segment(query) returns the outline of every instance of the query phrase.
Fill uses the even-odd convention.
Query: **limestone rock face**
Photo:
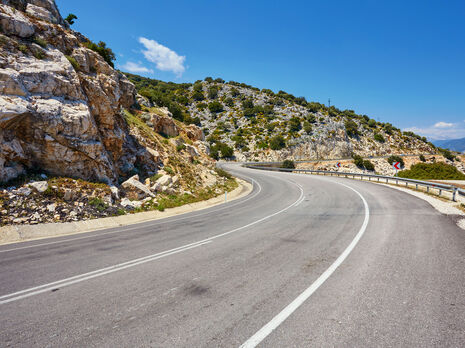
[[[83,46],[82,42],[86,40],[83,36],[67,28],[53,0],[3,0],[0,6],[0,23],[5,36],[1,34],[2,50],[0,57],[0,181],[7,181],[22,173],[28,168],[40,168],[52,174],[111,182],[116,182],[120,175],[127,175],[140,160],[138,167],[145,167],[151,170],[156,169],[156,164],[145,149],[130,134],[121,110],[132,106],[135,102],[135,87],[125,76],[115,70],[97,53]],[[164,120],[159,122],[161,128],[171,134],[175,133],[175,127],[170,126],[168,121]]]
[[[159,133],[170,137],[174,137],[179,135],[179,130],[171,116],[172,116],[168,109],[164,108],[160,108],[159,110],[165,113],[158,114],[152,113],[151,116],[151,121],[153,125],[154,130]]]
[[[150,190],[149,188],[139,181],[139,177],[138,175],[134,175],[134,176],[130,178],[126,181],[122,183],[121,187],[125,190],[127,196],[131,199],[141,199],[147,197],[147,196],[154,197],[154,195]]]

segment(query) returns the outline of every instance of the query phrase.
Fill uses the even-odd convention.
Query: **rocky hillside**
[[[194,123],[202,127],[212,148],[212,157],[229,157],[233,154],[237,160],[247,160],[274,161],[286,159],[326,159],[348,157],[355,153],[364,156],[379,156],[393,154],[418,154],[436,153],[435,147],[424,138],[410,132],[403,132],[388,123],[380,123],[364,115],[359,115],[351,110],[340,110],[333,106],[329,107],[316,102],[308,102],[302,97],[298,98],[283,91],[276,93],[268,89],[261,89],[232,81],[226,83],[221,79],[207,78],[203,81],[197,81],[193,84],[183,84],[167,83],[130,74],[125,74],[135,84],[139,93],[149,99],[152,104],[167,106],[175,117],[187,123]]]
[[[2,0],[0,6],[0,225],[14,223],[36,223],[52,221],[71,221],[96,217],[123,214],[128,210],[133,211],[165,208],[208,198],[235,187],[235,181],[213,170],[215,164],[209,155],[209,146],[201,129],[195,125],[177,121],[167,108],[152,106],[142,97],[136,95],[136,88],[124,75],[113,68],[114,53],[102,42],[96,44],[79,33],[72,30],[62,18],[53,0]]]

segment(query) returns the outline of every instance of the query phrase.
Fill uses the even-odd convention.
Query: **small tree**
[[[354,154],[353,157],[352,155],[353,161],[354,163],[357,167],[362,168],[364,167],[364,163],[363,158],[359,155]]]
[[[358,130],[358,126],[357,123],[352,120],[349,120],[345,122],[345,124],[346,132],[349,137],[356,137],[360,134]]]
[[[77,16],[71,13],[65,18],[65,20],[69,25],[73,25],[74,24],[74,20],[79,18]]]
[[[375,169],[375,168],[372,162],[368,160],[363,160],[363,168],[364,166],[366,170],[370,171],[374,171]]]
[[[375,133],[374,135],[374,139],[379,142],[381,143],[385,143],[385,138],[379,133]]]
[[[303,126],[304,131],[308,134],[310,134],[311,133],[313,129],[311,123],[307,121],[304,121]]]
[[[200,91],[197,90],[193,92],[192,96],[193,100],[197,101],[201,101],[205,99],[204,94]]]
[[[300,119],[296,117],[292,117],[289,122],[289,130],[292,132],[298,132],[302,128]]]
[[[208,106],[209,110],[213,113],[218,113],[223,111],[223,105],[218,101],[214,101],[208,104]]]
[[[285,141],[282,135],[276,135],[270,139],[270,148],[273,150],[279,150],[285,147],[286,145]]]
[[[294,169],[295,169],[295,165],[294,161],[290,160],[286,160],[282,162],[281,168]]]
[[[211,99],[216,99],[218,95],[218,89],[215,87],[210,87],[208,90],[208,97]]]

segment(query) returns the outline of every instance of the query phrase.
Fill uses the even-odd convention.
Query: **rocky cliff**
[[[157,160],[131,134],[122,113],[123,108],[130,108],[135,102],[135,87],[125,76],[113,69],[98,52],[88,48],[90,41],[80,34],[69,29],[63,20],[53,0],[3,0],[0,7],[0,182],[9,180],[28,170],[41,169],[51,174],[112,182],[130,172],[135,166],[150,171],[156,170]]]

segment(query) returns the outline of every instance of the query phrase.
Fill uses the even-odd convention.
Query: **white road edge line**
[[[235,229],[195,242],[169,250],[158,253],[122,263],[93,271],[57,281],[30,288],[0,296],[0,305],[26,298],[31,296],[40,294],[54,289],[58,287],[63,287],[101,276],[152,261],[177,253],[197,247],[211,242],[215,239],[225,236],[252,226],[286,211],[294,206],[305,196],[302,187],[298,184],[293,183],[300,189],[300,195],[298,199],[287,207],[253,222]]]
[[[8,249],[0,250],[0,253],[32,248],[37,247],[55,244],[64,243],[77,240],[85,239],[94,238],[110,234],[114,234],[121,233],[141,228],[141,226],[134,226],[123,230],[117,231],[111,231],[73,238],[50,242],[31,245],[27,246]],[[258,191],[253,195],[242,201],[214,210],[190,216],[182,217],[168,221],[169,223],[187,219],[189,218],[193,218],[220,211],[225,209],[230,208],[243,203],[255,197],[260,193],[262,189],[260,184],[252,178],[248,178],[254,183],[258,186]],[[159,225],[157,224],[162,224],[167,221],[159,221],[161,220],[168,219],[171,217],[167,217],[151,221],[154,223],[145,227],[151,227]],[[138,224],[151,223],[150,219],[149,221],[142,222],[136,223]],[[87,232],[82,233],[88,233],[97,232],[99,231],[91,231]],[[112,227],[109,229],[117,228],[119,227]],[[67,236],[56,236],[58,237],[65,237]]]
[[[342,263],[356,246],[366,230],[369,220],[370,210],[369,212],[369,207],[364,197],[358,191],[351,187],[341,183],[337,183],[344,186],[355,192],[361,199],[364,205],[365,217],[362,226],[350,244],[325,272],[321,274],[315,282],[313,283],[269,322],[239,347],[242,348],[254,348],[259,344],[269,335],[309,298],[333,273]]]

